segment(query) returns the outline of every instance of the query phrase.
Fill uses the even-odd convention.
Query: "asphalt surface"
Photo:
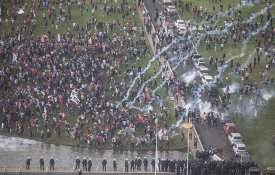
[[[221,158],[227,160],[236,158],[235,157],[232,148],[227,138],[222,129],[221,125],[217,127],[209,127],[205,125],[199,124],[195,124],[196,129],[200,139],[205,150],[208,146],[212,146],[213,148],[217,148],[222,150],[222,153],[217,155]],[[160,1],[156,0],[156,1],[155,5],[151,0],[146,0],[145,3],[147,11],[151,18],[152,19],[154,19],[156,12],[157,7],[160,13],[162,10],[162,6],[160,3]],[[195,69],[193,65],[189,65],[189,63],[185,68],[183,64],[181,64],[175,71],[177,75],[178,76],[182,75],[186,72],[190,71],[191,69]],[[158,24],[153,20],[154,27],[157,28],[158,26],[157,27]],[[174,22],[170,20],[169,19],[170,25]],[[171,64],[171,67],[176,64],[176,62]]]
[[[221,158],[227,160],[234,158],[235,158],[232,148],[228,140],[221,127],[220,126],[216,127],[210,127],[206,125],[199,124],[195,124],[196,129],[200,139],[205,149],[206,148],[209,146],[213,147],[214,148],[222,149],[222,153],[217,155]]]

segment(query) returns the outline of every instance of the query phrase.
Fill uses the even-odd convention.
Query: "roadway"
[[[219,157],[226,160],[235,158],[232,148],[226,136],[223,132],[222,127],[221,125],[217,127],[209,127],[205,125],[199,124],[195,124],[195,126],[196,130],[204,148],[205,150],[208,146],[212,146],[214,148],[222,149],[222,154],[219,154]],[[150,0],[146,0],[145,3],[149,15],[150,15],[151,19],[154,19],[156,12],[157,7],[160,13],[162,10],[162,6],[158,0],[155,4]],[[188,64],[186,68],[182,65],[178,67],[175,71],[178,77],[191,70],[194,69],[194,65],[190,65]],[[174,21],[170,18],[169,19],[170,24],[163,24],[172,26]],[[157,28],[158,24],[153,20],[154,27]],[[171,68],[172,66],[176,64],[171,64]],[[222,109],[218,112],[220,112],[224,109]]]

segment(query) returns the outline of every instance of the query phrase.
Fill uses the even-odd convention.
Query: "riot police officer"
[[[144,169],[146,172],[147,170],[148,165],[148,161],[145,156],[143,161]]]
[[[82,175],[82,172],[80,168],[78,171],[78,175]]]
[[[39,162],[40,162],[40,170],[43,170],[44,172],[44,160],[42,155]]]
[[[54,160],[52,156],[50,159],[50,170],[53,169],[54,170],[55,161]]]
[[[152,170],[153,172],[155,169],[155,162],[154,157],[151,162]]]
[[[142,162],[139,156],[137,163],[137,171],[141,171],[141,168]]]
[[[128,169],[129,167],[128,168],[129,165],[127,157],[125,160],[125,172],[128,172],[130,170]]]
[[[80,169],[80,161],[79,157],[77,157],[76,162],[75,170],[76,169]]]
[[[134,164],[134,169],[136,170],[137,169],[138,159],[139,158],[135,157]]]
[[[85,156],[84,159],[82,161],[83,170],[86,171],[87,171],[87,161]]]
[[[31,158],[29,156],[26,161],[26,169],[30,170],[28,169],[30,169]]]
[[[88,170],[90,173],[92,166],[92,162],[91,157],[88,161]]]
[[[117,171],[117,163],[115,157],[113,160],[113,167],[114,171]]]
[[[132,158],[131,163],[130,171],[133,171],[134,172],[135,167],[134,169],[135,163],[135,162]]]
[[[102,170],[105,171],[106,171],[107,160],[104,158],[103,157],[102,164]]]

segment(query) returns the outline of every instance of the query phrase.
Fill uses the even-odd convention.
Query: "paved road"
[[[220,148],[223,150],[222,154],[219,154],[219,157],[226,160],[234,158],[234,154],[231,147],[229,142],[221,127],[210,127],[205,125],[199,124],[195,124],[196,129],[203,145],[205,149],[207,146],[211,146],[214,148]]]
[[[195,126],[202,143],[203,147],[206,148],[211,145],[212,147],[222,149],[223,153],[219,156],[223,159],[231,159],[235,158],[234,155],[232,148],[222,130],[222,127],[208,128],[210,127],[206,126],[200,124],[196,124]],[[162,7],[158,0],[155,5],[151,0],[146,0],[145,3],[146,7],[151,18],[152,19],[154,19],[156,12],[157,7],[160,13],[162,8]],[[187,65],[187,67],[184,67],[182,63],[176,70],[176,74],[179,76],[184,74],[184,73],[189,71],[193,69],[195,67],[192,65]],[[154,24],[155,28],[158,27],[156,22],[152,23]],[[176,64],[176,62],[171,64],[171,67]],[[170,24],[174,22],[170,20]]]
[[[145,5],[148,11],[148,13],[154,24],[154,27],[157,27],[157,24],[154,19],[156,14],[156,13],[157,8],[159,12],[162,12],[162,6],[159,2],[159,0],[156,0],[155,3],[155,5],[152,0],[145,0]]]

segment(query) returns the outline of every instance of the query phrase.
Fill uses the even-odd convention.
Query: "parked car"
[[[203,75],[209,75],[209,69],[207,67],[201,66],[203,67],[199,67],[198,70],[198,74],[201,78]]]
[[[176,28],[186,27],[185,26],[185,22],[182,20],[176,20],[175,23],[174,23]]]
[[[234,143],[242,143],[242,138],[240,134],[241,133],[231,133],[228,135],[228,139],[232,146]]]
[[[176,20],[175,22],[175,26],[177,30],[177,31],[179,34],[183,34],[186,30],[187,28],[185,22],[182,20]]]
[[[226,123],[223,128],[224,129],[224,133],[227,135],[234,132],[238,132],[237,131],[236,127],[234,123]]]
[[[236,157],[240,157],[242,154],[246,154],[247,153],[245,144],[243,143],[234,143],[233,146],[233,151]]]
[[[247,175],[261,175],[261,171],[256,167],[250,167],[248,170]]]
[[[199,60],[198,58],[194,64],[197,69],[200,67],[206,67],[206,64],[203,58],[199,58]]]
[[[165,8],[165,13],[172,14],[176,14],[177,13],[176,8],[177,7],[173,6],[170,5]]]
[[[202,83],[206,85],[212,81],[213,81],[213,77],[209,75],[204,75],[201,77]]]
[[[251,162],[252,162],[252,160],[248,152],[247,152],[243,154],[241,154],[240,159],[239,159],[241,164],[245,164]]]
[[[275,167],[267,167],[266,172],[265,170],[266,175],[275,175]]]
[[[205,62],[204,58],[200,57],[192,59],[193,63],[196,64],[199,62],[204,62],[205,64]]]
[[[201,55],[197,54],[194,54],[192,57],[192,61],[195,63],[198,58],[201,58]]]
[[[172,6],[173,4],[172,0],[163,0],[161,1],[163,5],[164,6]]]
[[[230,115],[229,116],[228,112],[223,112],[222,114],[221,112],[220,120],[222,124],[228,123],[232,123],[232,121]]]

